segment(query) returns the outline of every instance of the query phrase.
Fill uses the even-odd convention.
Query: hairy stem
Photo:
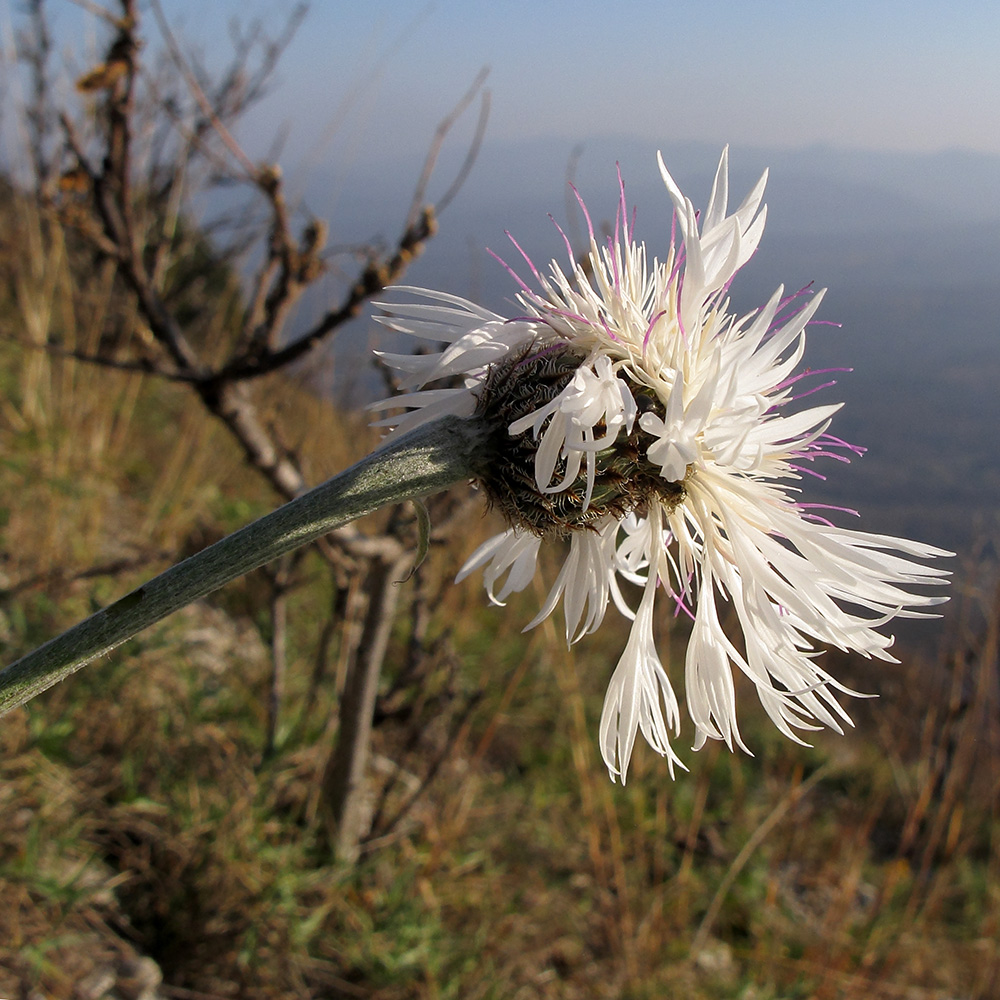
[[[20,705],[164,617],[283,554],[312,541],[339,526],[390,503],[429,495],[470,477],[487,430],[483,421],[446,417],[405,434],[337,476],[171,568],[24,657],[0,672],[0,715]]]

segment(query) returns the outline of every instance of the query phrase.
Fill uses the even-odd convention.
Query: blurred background
[[[609,784],[596,749],[596,718],[625,631],[615,620],[567,653],[552,621],[523,636],[542,592],[490,609],[477,579],[451,584],[466,555],[497,526],[462,489],[434,501],[431,556],[404,584],[418,532],[406,506],[225,588],[0,721],[0,995],[26,997],[720,998],[989,998],[1000,994],[1000,867],[996,548],[1000,410],[1000,8],[989,2],[650,2],[342,3],[32,0],[0,7],[3,54],[0,340],[0,643],[6,664],[154,573],[355,461],[378,441],[361,406],[388,389],[370,351],[383,343],[369,315],[384,286],[401,281],[446,290],[509,314],[516,288],[487,247],[521,270],[508,230],[540,268],[566,251],[550,214],[580,250],[585,230],[570,180],[598,226],[614,220],[620,167],[640,237],[654,254],[669,241],[672,208],[655,167],[657,149],[696,208],[705,206],[722,146],[730,144],[732,204],[769,168],[765,238],[732,289],[733,312],[755,309],[779,286],[830,288],[806,351],[810,368],[851,367],[817,402],[846,401],[832,429],[869,453],[809,486],[810,497],[861,510],[861,527],[954,548],[956,580],[946,617],[904,630],[896,667],[825,654],[832,674],[880,699],[848,704],[859,729],[799,748],[774,733],[744,685],[740,725],[756,758],[682,749],[691,771],[671,783],[660,758],[638,749],[627,787]],[[657,625],[665,665],[682,689],[685,628],[665,618]]]

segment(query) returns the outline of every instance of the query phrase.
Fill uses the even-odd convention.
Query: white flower
[[[685,664],[687,708],[696,730],[695,750],[710,738],[745,748],[737,726],[733,668],[753,681],[765,710],[785,735],[851,722],[834,695],[849,692],[816,663],[821,643],[893,662],[882,627],[894,617],[926,617],[925,609],[944,600],[909,588],[946,583],[947,573],[919,561],[951,554],[917,542],[836,527],[797,499],[804,463],[859,450],[826,433],[838,404],[789,411],[808,325],[824,295],[776,291],[765,307],[740,318],[728,314],[728,284],[757,248],[763,231],[765,174],[737,210],[728,215],[728,154],[724,150],[706,211],[701,218],[658,160],[680,235],[660,262],[634,240],[622,186],[615,234],[599,247],[591,225],[588,266],[551,264],[546,277],[526,258],[539,290],[520,282],[522,315],[510,321],[450,294],[405,288],[425,300],[384,307],[387,327],[447,345],[438,354],[383,356],[403,377],[404,394],[375,406],[409,408],[409,413],[381,421],[401,431],[446,413],[502,419],[513,456],[501,471],[479,477],[511,526],[473,553],[458,578],[484,568],[488,594],[497,603],[532,582],[542,541],[569,534],[569,552],[533,627],[563,602],[569,643],[599,627],[610,599],[632,623],[627,645],[612,675],[600,725],[600,747],[612,777],[625,777],[637,732],[673,765],[682,766],[670,743],[681,727],[677,697],[656,653],[653,636],[654,602],[659,591],[694,621]],[[618,579],[641,588],[638,607],[631,609]],[[727,605],[742,635],[730,636],[723,625]]]

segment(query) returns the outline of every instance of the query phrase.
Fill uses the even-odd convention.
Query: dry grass
[[[162,995],[434,997],[991,997],[997,987],[996,702],[980,657],[972,703],[914,727],[914,706],[926,707],[927,670],[907,669],[912,700],[881,706],[893,735],[891,760],[873,738],[878,708],[867,713],[862,733],[806,753],[755,732],[756,762],[711,749],[673,786],[654,757],[644,754],[626,790],[610,786],[594,759],[592,731],[600,677],[583,687],[570,663],[552,664],[547,641],[513,637],[508,655],[480,659],[485,698],[407,827],[373,845],[356,870],[344,870],[326,860],[309,807],[325,754],[323,744],[304,742],[262,768],[258,692],[267,672],[265,652],[246,635],[225,636],[225,616],[198,607],[152,637],[139,655],[105,666],[44,704],[17,713],[4,732],[2,890],[8,922],[0,947],[0,989],[13,993],[30,981],[54,996],[74,996],[73,983],[106,967],[124,947],[154,958],[166,979]],[[385,722],[376,734],[381,754],[406,763],[398,727]]]

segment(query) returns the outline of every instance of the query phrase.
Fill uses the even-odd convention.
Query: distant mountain
[[[864,231],[887,222],[933,223],[1000,222],[1000,156],[961,150],[920,153],[838,149],[822,146],[788,149],[737,146],[731,149],[731,192],[746,191],[765,168],[770,168],[769,202],[778,209],[778,224],[797,232]],[[654,158],[660,148],[669,169],[697,205],[706,201],[721,147],[702,143],[670,143],[629,138],[601,137],[584,140],[576,148],[563,140],[544,138],[514,141],[486,139],[474,169],[450,212],[489,218],[496,208],[520,216],[551,212],[560,218],[566,200],[565,179],[570,160],[575,161],[576,183],[585,199],[614,207],[616,199],[615,165],[620,162],[630,200],[639,205],[641,214],[655,211],[656,202],[648,203],[650,194],[662,193]],[[345,224],[362,223],[374,213],[377,227],[394,221],[393,208],[406,205],[420,164],[412,162],[365,162],[361,158],[349,172],[315,172],[306,187],[312,202],[323,202],[330,191],[344,192],[337,206]],[[442,152],[437,171],[442,187],[453,176],[466,151],[457,145]]]

